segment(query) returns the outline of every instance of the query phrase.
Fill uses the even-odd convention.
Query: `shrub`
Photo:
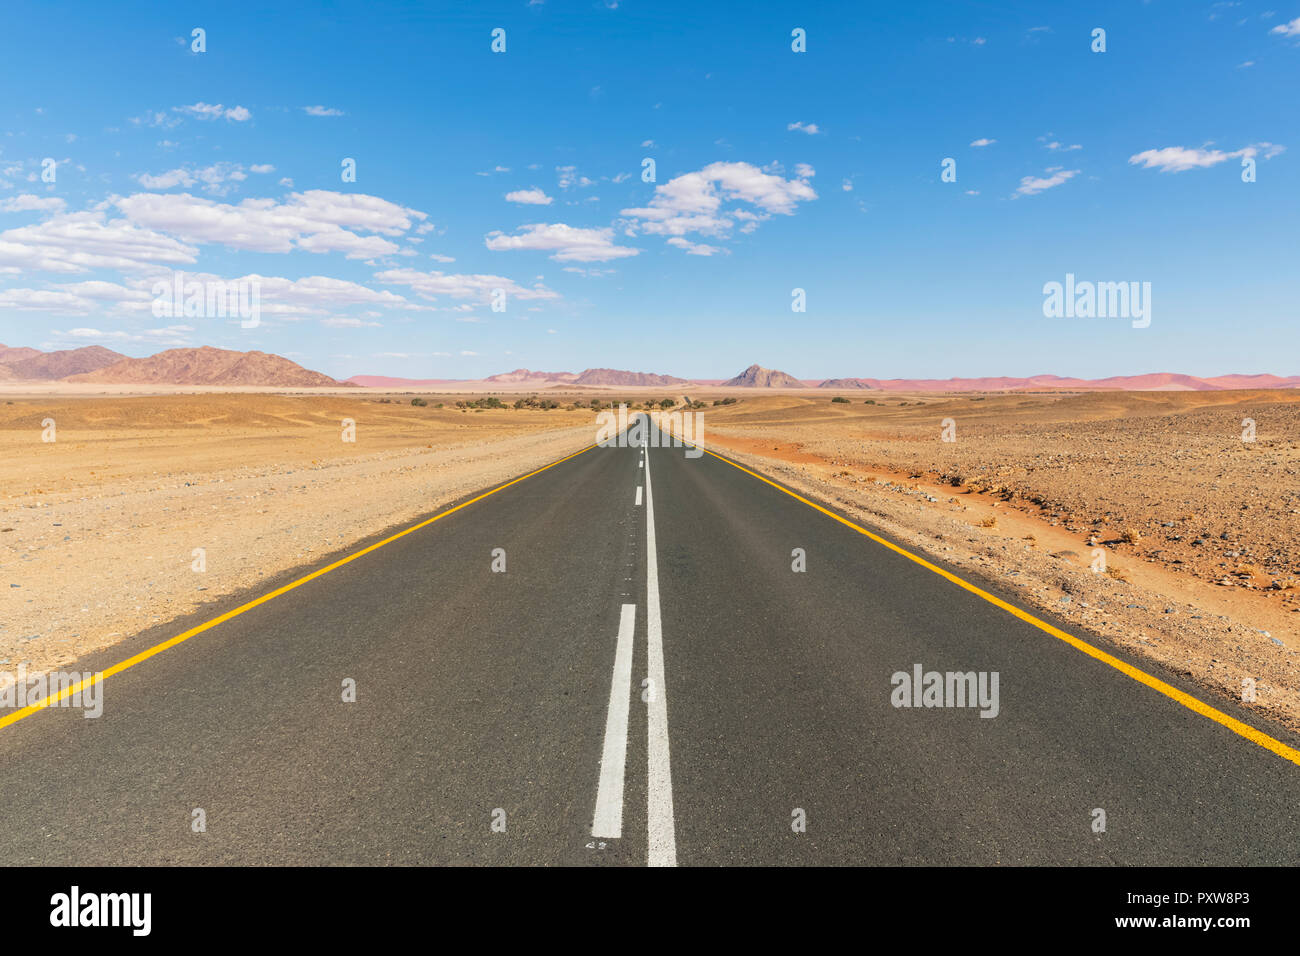
[[[850,400],[841,396],[837,396],[831,399],[831,403],[837,403],[848,404]]]
[[[422,398],[417,397],[412,399],[410,404],[413,406],[422,407],[427,406],[427,401]]]
[[[662,409],[666,409],[671,408],[676,405],[676,400],[670,397],[671,398],[665,398],[659,403]]]

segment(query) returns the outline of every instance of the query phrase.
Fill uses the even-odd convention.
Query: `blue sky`
[[[276,352],[327,374],[469,379],[516,367],[576,371],[593,365],[722,378],[755,361],[806,378],[1265,372],[1295,375],[1300,204],[1300,2],[1044,4],[1040,3],[716,4],[598,0],[459,4],[326,3],[286,12],[251,4],[35,3],[9,2],[0,57],[0,342],[49,348],[101,344],[134,356],[195,344]],[[152,284],[180,268],[193,280],[261,276],[261,325],[248,330],[229,317],[154,316]],[[1042,287],[1070,272],[1081,280],[1151,282],[1151,326],[1137,330],[1124,318],[1044,318]],[[356,159],[356,182],[341,181],[342,159]],[[792,289],[806,290],[806,312],[791,312]],[[192,52],[192,29],[206,30],[206,52]],[[806,52],[792,52],[792,29],[806,30]],[[1091,51],[1093,28],[1105,29],[1106,52]],[[506,289],[505,312],[491,310],[493,288]],[[956,160],[956,182],[941,180],[943,159]],[[1255,160],[1255,182],[1242,182],[1242,159]],[[490,50],[496,27],[505,29],[505,53]],[[655,183],[641,180],[644,158],[655,160]],[[44,159],[56,160],[55,182],[41,180]]]

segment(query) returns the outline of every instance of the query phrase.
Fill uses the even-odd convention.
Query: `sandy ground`
[[[0,401],[0,590],[0,670],[45,671],[245,587],[575,451],[595,439],[592,411],[493,410],[472,412],[380,402],[377,397],[206,394],[160,398],[111,397]],[[43,420],[55,419],[55,442],[42,442]],[[356,422],[355,442],[343,442],[343,418]],[[203,570],[194,570],[201,548]]]
[[[845,390],[849,405],[830,402],[835,393],[752,396],[735,405],[703,409],[706,445],[790,485],[829,501],[913,547],[1006,581],[1028,604],[1051,611],[1188,676],[1215,694],[1242,699],[1244,677],[1255,680],[1255,708],[1300,730],[1300,588],[1300,395],[1293,391],[1118,393],[1071,395],[905,395]],[[1255,420],[1255,442],[1242,441],[1244,418]],[[952,419],[954,442],[943,442],[943,419]],[[1106,572],[1092,570],[1100,554]]]

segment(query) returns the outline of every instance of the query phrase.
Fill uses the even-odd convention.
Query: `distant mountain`
[[[0,344],[0,364],[6,364],[22,360],[39,355],[45,354],[36,349],[28,347],[10,347]]]
[[[690,384],[687,380],[666,375],[599,368],[585,370],[574,379],[574,384],[581,385],[630,387],[652,387]]]
[[[573,382],[577,380],[579,376],[570,372],[549,372],[537,371],[521,368],[508,372],[495,374],[487,377],[483,381],[498,384],[528,384],[532,383]]]
[[[173,349],[142,359],[126,358],[92,372],[66,377],[67,382],[272,387],[336,387],[344,384],[320,373],[306,369],[283,357],[258,351],[242,352],[206,347]]]
[[[1051,375],[1038,375],[1025,378],[999,377],[980,378],[861,380],[875,388],[887,391],[928,391],[932,392],[955,391],[1028,391],[1053,389],[1079,391],[1109,390],[1174,391],[1201,391],[1250,388],[1290,388],[1300,386],[1300,376],[1282,377],[1270,375],[1229,375],[1207,378],[1171,373],[1151,373],[1139,375],[1110,377],[1101,379],[1084,379]]]
[[[18,380],[57,380],[71,375],[92,372],[111,365],[126,358],[125,355],[97,345],[86,347],[35,354],[16,361],[8,360],[4,363]]]
[[[358,375],[347,378],[343,383],[372,388],[418,388],[441,385],[457,384],[462,380],[446,379],[414,379],[369,375]]]
[[[788,374],[778,370],[766,369],[756,364],[751,366],[737,376],[721,384],[730,387],[797,388],[807,387],[803,383]]]
[[[864,380],[856,378],[840,378],[826,380],[819,383],[818,388],[853,389],[870,389],[874,387]]]

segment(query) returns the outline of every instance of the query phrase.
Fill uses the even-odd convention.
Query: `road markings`
[[[1135,680],[1282,758],[1300,766],[1300,751],[1213,707],[1175,687],[989,593],[975,585],[781,485],[727,458],[696,445],[711,456],[771,486],[925,568],[1046,633]]]
[[[643,490],[641,486],[636,487],[635,505],[638,506],[642,505],[643,498],[642,497]]]
[[[457,505],[270,592],[206,622],[151,647],[106,669],[89,680],[84,680],[42,699],[0,719],[0,729],[5,727],[72,696],[91,684],[122,672],[164,651],[328,573],[386,545],[524,480],[589,451],[597,446],[592,444],[574,453],[512,480]]]
[[[676,847],[666,700],[666,688],[657,564],[657,555],[651,480],[647,454],[645,485],[646,496],[648,673],[650,681],[648,709],[648,861],[650,866],[676,866]]]
[[[631,681],[636,605],[623,603],[618,632],[594,820],[591,833],[594,838],[621,838],[626,757],[631,689]]]

